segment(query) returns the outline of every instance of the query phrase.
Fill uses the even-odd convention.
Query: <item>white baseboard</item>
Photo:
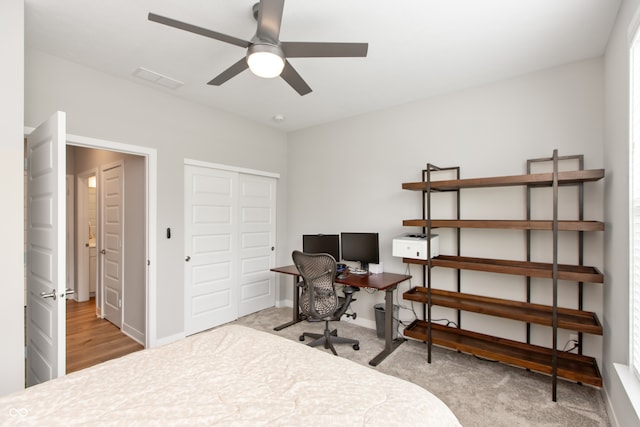
[[[288,300],[278,300],[275,305],[277,308],[286,307],[293,307],[293,302],[294,301],[286,299]]]
[[[144,348],[145,344],[145,338],[144,333],[125,323],[124,322],[122,329],[121,328],[122,333],[123,333],[131,338],[135,341],[142,345]]]
[[[166,337],[161,338],[157,338],[155,342],[155,347],[159,347],[185,338],[186,336],[184,332],[183,332],[176,334]]]

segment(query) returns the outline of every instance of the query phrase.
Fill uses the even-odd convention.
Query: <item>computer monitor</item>
[[[359,261],[362,269],[368,271],[368,264],[371,263],[379,264],[379,240],[378,233],[343,232],[341,235],[341,239],[342,259],[349,261]]]
[[[327,253],[333,256],[336,261],[340,262],[340,244],[339,235],[335,234],[316,234],[314,235],[303,235],[303,252],[308,253]]]

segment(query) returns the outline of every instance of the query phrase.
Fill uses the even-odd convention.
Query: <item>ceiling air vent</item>
[[[147,69],[142,67],[140,67],[133,72],[134,76],[147,81],[172,89],[176,89],[179,87],[184,85],[184,83],[161,74]]]

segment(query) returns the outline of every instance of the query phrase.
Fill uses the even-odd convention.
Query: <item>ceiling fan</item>
[[[366,57],[368,49],[368,43],[292,42],[279,41],[279,36],[284,4],[284,0],[262,0],[253,6],[253,14],[257,21],[257,28],[256,33],[250,41],[245,40],[155,14],[149,12],[148,20],[235,45],[247,49],[247,55],[207,83],[211,85],[221,85],[249,67],[254,74],[261,77],[270,78],[280,76],[295,90],[301,95],[311,93],[311,89],[289,62],[286,58],[319,57]]]

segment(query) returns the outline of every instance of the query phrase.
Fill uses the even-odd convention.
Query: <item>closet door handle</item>
[[[99,252],[104,255],[105,253],[106,255],[106,249],[103,249]]]
[[[186,262],[189,262],[191,258],[190,256],[187,256],[185,259]]]

